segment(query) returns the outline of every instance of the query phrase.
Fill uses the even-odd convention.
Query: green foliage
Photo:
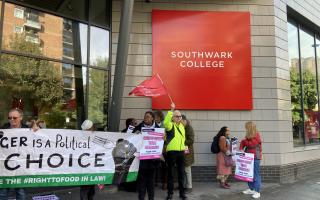
[[[301,108],[302,110],[301,101],[302,96],[301,94],[300,75],[298,69],[294,68],[290,68],[290,78],[291,96],[292,110],[292,114],[293,124],[297,125],[302,122],[301,113]],[[317,91],[316,76],[310,70],[306,69],[302,71],[303,85],[303,102],[304,106],[303,110],[314,110],[318,102],[317,95]]]
[[[25,96],[34,100],[35,104],[40,109],[53,106],[60,101],[63,95],[63,85],[61,77],[58,70],[60,67],[55,65],[50,62],[21,56],[15,56],[3,54],[1,58],[0,77],[1,82],[5,84],[13,94],[17,94],[20,96]],[[24,52],[29,54],[42,55],[39,46],[30,42],[25,41],[24,35],[15,35],[11,40],[9,44],[9,49],[20,52]]]
[[[66,125],[66,112],[62,111],[61,110],[61,106],[62,105],[58,104],[54,106],[50,112],[47,112],[39,116],[39,118],[44,120],[45,121],[48,128],[64,128]]]
[[[106,122],[106,110],[107,104],[108,102],[106,98],[108,89],[107,87],[108,83],[108,77],[106,72],[101,70],[91,69],[89,69],[89,97],[88,108],[89,112],[88,113],[89,117],[93,122],[98,123],[105,124]],[[101,59],[101,58],[97,60],[97,66],[99,66],[103,67],[107,66],[108,61],[105,59]]]

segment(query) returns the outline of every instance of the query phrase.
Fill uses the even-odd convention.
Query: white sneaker
[[[254,195],[253,193],[252,198],[257,199],[261,197],[259,196],[261,196],[259,192],[254,192]]]
[[[246,190],[241,193],[245,194],[249,194],[252,195],[256,193],[254,192],[256,191],[249,189]]]

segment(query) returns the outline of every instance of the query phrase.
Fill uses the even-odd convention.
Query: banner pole
[[[167,89],[164,84],[161,78],[157,72],[156,74],[157,76],[166,90],[169,98],[172,104],[173,102],[173,101],[170,94],[169,94]]]

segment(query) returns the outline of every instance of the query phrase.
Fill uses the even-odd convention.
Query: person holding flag
[[[167,184],[168,192],[166,200],[170,200],[173,198],[174,180],[174,175],[173,171],[176,164],[178,173],[179,193],[180,198],[184,200],[187,199],[184,188],[184,164],[185,156],[184,158],[185,144],[185,128],[182,122],[182,116],[179,110],[175,110],[175,105],[172,101],[171,106],[171,110],[167,114],[164,120],[164,125],[166,132],[166,139],[165,143],[167,144],[166,151],[167,155],[168,173],[168,177]]]

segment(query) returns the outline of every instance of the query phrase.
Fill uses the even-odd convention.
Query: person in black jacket
[[[3,125],[2,128],[2,129],[19,128],[29,128],[28,126],[22,123],[23,117],[23,111],[19,109],[15,108],[13,109],[11,109],[8,114],[8,120],[9,122]]]
[[[28,128],[28,126],[22,123],[23,117],[23,111],[19,109],[15,108],[16,109],[11,109],[8,114],[8,118],[9,122],[3,125],[2,128],[2,129],[21,128]],[[16,198],[18,200],[25,200],[26,198],[26,194],[24,188],[15,188]],[[9,189],[7,188],[4,188],[0,189],[0,199],[2,200],[6,200],[10,197],[8,197],[9,193]]]
[[[130,126],[134,126],[134,128],[137,124],[136,119],[134,118],[127,118],[125,124],[126,122],[126,128],[121,131],[123,133],[127,133],[127,131],[129,127]]]
[[[138,180],[138,199],[140,200],[144,200],[147,191],[148,195],[148,199],[150,200],[154,200],[154,187],[155,173],[159,160],[157,159],[152,159],[148,160],[140,160],[140,162],[137,182]],[[133,133],[140,131],[141,132],[142,127],[153,128],[159,128],[159,126],[155,123],[154,119],[154,115],[152,111],[147,111],[144,116],[144,121],[139,124],[135,129]]]

